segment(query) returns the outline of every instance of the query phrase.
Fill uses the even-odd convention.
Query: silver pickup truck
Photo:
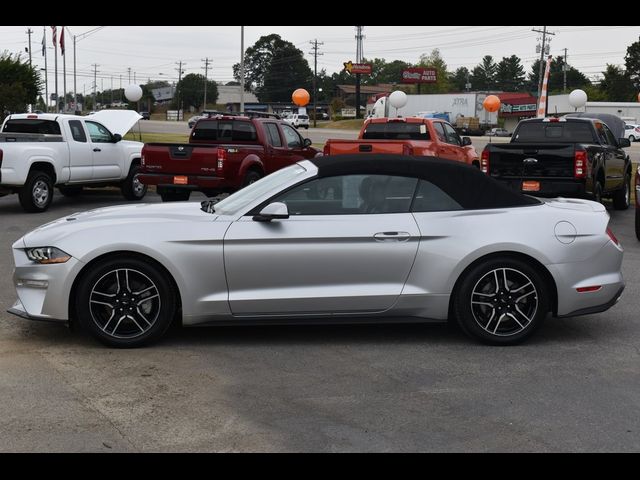
[[[104,110],[93,115],[82,117],[70,115],[42,114],[26,114],[12,115],[6,118],[0,130],[0,196],[17,193],[23,209],[28,212],[42,212],[48,209],[52,201],[54,185],[66,197],[80,194],[84,186],[119,186],[126,200],[141,200],[146,193],[146,187],[137,181],[136,176],[140,165],[143,143],[122,140],[122,136],[128,132],[141,117],[137,112],[125,110]]]

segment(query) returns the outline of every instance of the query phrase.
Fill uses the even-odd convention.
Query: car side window
[[[294,128],[288,125],[281,125],[285,138],[288,148],[302,148],[302,141],[300,136]]]
[[[87,138],[81,122],[78,120],[69,120],[69,125],[74,141],[81,143],[87,143]]]
[[[452,211],[463,210],[462,206],[442,189],[430,182],[421,179],[411,209],[412,213],[425,212]]]
[[[608,126],[603,124],[603,129],[607,139],[607,143],[612,146],[618,146],[618,144],[617,140],[611,131],[608,127]]]
[[[596,123],[595,125],[597,134],[601,144],[605,145],[609,144],[607,136],[604,128],[605,128],[604,124],[600,123]]]
[[[442,125],[445,131],[446,137],[446,142],[454,145],[461,146],[462,144],[461,140],[457,133],[453,128],[453,127],[448,124],[444,123],[440,124]]]
[[[92,143],[112,143],[112,135],[105,127],[98,123],[90,121],[85,121]]]
[[[265,125],[269,141],[270,144],[275,147],[283,147],[282,142],[278,128],[275,123],[266,123]]]
[[[418,180],[410,177],[401,177],[378,175],[349,175],[316,179],[301,185],[277,197],[271,201],[286,203],[290,216],[309,215],[344,215],[408,213],[413,199]]]
[[[447,143],[447,137],[442,123],[440,122],[434,122],[433,125],[438,141],[442,142]]]

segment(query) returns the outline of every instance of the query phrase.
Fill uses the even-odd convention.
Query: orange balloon
[[[483,102],[483,108],[489,112],[495,112],[499,110],[500,108],[501,102],[499,98],[497,96],[493,95],[488,95]]]
[[[294,104],[300,107],[303,107],[309,104],[310,100],[310,95],[308,91],[301,88],[294,91],[292,95],[292,100]]]

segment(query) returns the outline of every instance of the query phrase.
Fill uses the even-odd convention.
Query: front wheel
[[[628,173],[626,176],[625,174],[624,184],[622,188],[615,192],[612,198],[613,200],[613,205],[614,209],[619,210],[626,210],[629,208],[631,201],[631,177]]]
[[[40,213],[46,211],[51,204],[53,197],[53,182],[51,176],[45,172],[35,170],[30,172],[24,185],[19,192],[19,200],[22,207],[26,212],[33,213]]]
[[[471,337],[484,343],[496,345],[512,345],[520,343],[533,334],[543,321],[549,311],[549,295],[542,275],[528,263],[520,259],[508,257],[498,257],[481,262],[466,273],[454,297],[454,312],[463,331]]]
[[[78,321],[97,339],[108,346],[124,348],[139,347],[159,340],[172,322],[176,311],[176,293],[166,274],[158,267],[151,262],[133,257],[117,257],[99,262],[81,280],[75,300],[75,305]]]
[[[125,199],[135,201],[141,200],[146,194],[147,190],[147,186],[143,184],[138,180],[137,175],[140,169],[140,165],[132,165],[128,175],[121,185],[121,192]]]

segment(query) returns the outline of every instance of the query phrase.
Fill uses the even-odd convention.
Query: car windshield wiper
[[[201,202],[201,210],[207,213],[213,214],[215,211],[214,205],[218,203],[221,200],[217,199],[209,199],[211,200],[206,200]]]

